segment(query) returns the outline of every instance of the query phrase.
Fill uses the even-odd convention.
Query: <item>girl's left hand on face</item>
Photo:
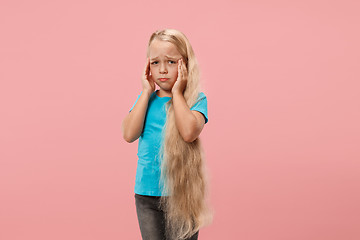
[[[183,94],[184,91],[186,87],[187,83],[187,70],[185,64],[184,64],[182,59],[178,60],[178,74],[177,79],[175,83],[172,88],[172,93],[176,93],[178,92],[182,94]]]

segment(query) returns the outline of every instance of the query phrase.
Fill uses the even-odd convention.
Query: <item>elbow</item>
[[[129,143],[132,143],[133,142],[130,138],[123,136],[124,140]]]
[[[136,139],[135,137],[135,139],[127,134],[126,135],[123,131],[123,138],[126,142],[131,143],[135,141]]]
[[[131,140],[123,131],[122,136],[123,138],[126,142],[130,143],[131,141]]]
[[[196,140],[196,138],[192,138],[190,139],[185,139],[187,140],[184,139],[185,142],[190,143],[191,143]]]
[[[131,143],[137,139],[134,139],[125,129],[123,124],[122,129],[122,136],[125,141],[129,143]]]
[[[131,143],[135,141],[137,139],[125,138],[124,136],[124,140],[129,143]]]
[[[197,136],[193,134],[187,134],[183,136],[182,136],[184,141],[188,143],[191,143],[196,140],[198,136]]]
[[[201,129],[197,127],[196,122],[191,122],[191,124],[183,125],[179,125],[177,126],[180,134],[184,141],[188,143],[191,143],[195,141],[198,137],[201,131]]]
[[[131,143],[137,140],[140,136],[139,134],[127,131],[123,131],[123,138],[126,142]]]
[[[183,130],[180,134],[185,142],[190,143],[194,142],[198,137],[200,133],[201,132],[196,129],[197,128],[190,127],[188,128],[184,131],[184,128]]]

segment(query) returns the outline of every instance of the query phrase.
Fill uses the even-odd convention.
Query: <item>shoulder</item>
[[[198,98],[201,99],[202,98],[206,98],[206,96],[204,92],[199,92],[199,94]]]
[[[207,98],[204,92],[199,92],[198,98],[197,99],[195,103],[190,109],[191,110],[196,114],[199,116],[200,116],[197,112],[201,113],[205,119],[205,123],[209,122],[208,121]]]
[[[207,97],[204,92],[199,92],[198,95],[197,99],[195,104],[202,103],[207,103]]]
[[[204,92],[199,92],[196,102],[196,103],[201,102],[207,102],[207,97]]]

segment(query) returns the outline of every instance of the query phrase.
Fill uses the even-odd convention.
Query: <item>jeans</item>
[[[135,201],[137,216],[142,238],[144,240],[170,240],[166,238],[165,231],[164,212],[159,207],[160,196],[152,196],[140,195],[135,193]],[[199,230],[191,237],[185,240],[198,240]]]

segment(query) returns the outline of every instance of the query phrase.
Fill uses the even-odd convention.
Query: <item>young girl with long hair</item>
[[[203,151],[199,137],[204,126],[208,121],[206,96],[200,89],[200,72],[194,52],[186,36],[180,31],[173,29],[157,30],[152,34],[148,43],[146,63],[142,78],[142,90],[128,114],[124,119],[122,125],[123,138],[130,143],[139,138],[138,153],[138,160],[135,184],[135,202],[138,220],[142,238],[151,240],[162,239],[198,239],[199,229],[204,226],[208,225],[212,222],[213,212],[209,206],[207,199],[208,193],[208,180]],[[159,86],[159,90],[155,90],[155,84]]]

